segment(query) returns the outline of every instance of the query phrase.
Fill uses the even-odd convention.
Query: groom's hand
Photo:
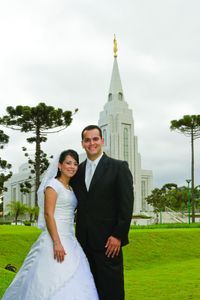
[[[105,253],[107,257],[112,257],[112,258],[116,256],[118,256],[119,252],[120,252],[121,244],[121,240],[118,239],[112,236],[110,236],[107,241],[106,246],[105,244],[106,252],[107,253]]]

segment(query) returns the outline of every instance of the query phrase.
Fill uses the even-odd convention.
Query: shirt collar
[[[94,160],[93,161],[88,158],[87,159],[87,164],[90,163],[95,165],[96,167],[103,155],[103,153],[101,153],[101,155]]]

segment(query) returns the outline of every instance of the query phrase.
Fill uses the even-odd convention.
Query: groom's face
[[[91,130],[85,130],[83,133],[82,147],[85,149],[87,156],[90,160],[94,160],[100,156],[102,152],[102,147],[104,143],[104,141],[101,137],[98,129],[93,129]]]

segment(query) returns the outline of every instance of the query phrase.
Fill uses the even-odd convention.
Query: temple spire
[[[110,86],[109,90],[108,101],[115,100],[113,99],[120,100],[124,100],[122,87],[119,70],[117,60],[117,50],[118,52],[116,36],[114,34],[114,41],[113,39],[114,45],[114,49],[113,47],[114,53],[114,60],[112,72]]]
[[[113,39],[114,45],[114,49],[113,47],[114,52],[114,56],[116,59],[118,50],[117,43],[117,42],[115,34],[114,35],[114,41]]]

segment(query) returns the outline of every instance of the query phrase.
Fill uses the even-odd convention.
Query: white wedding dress
[[[97,293],[92,274],[91,274],[88,262],[84,253],[75,236],[74,229],[74,211],[77,205],[77,201],[73,192],[67,189],[56,179],[51,179],[46,186],[51,186],[58,194],[54,216],[56,221],[57,228],[61,241],[66,253],[64,261],[60,263],[55,260],[53,256],[53,250],[52,241],[47,229],[42,232],[38,239],[33,245],[21,268],[8,288],[3,296],[2,300],[87,300],[99,300]]]

